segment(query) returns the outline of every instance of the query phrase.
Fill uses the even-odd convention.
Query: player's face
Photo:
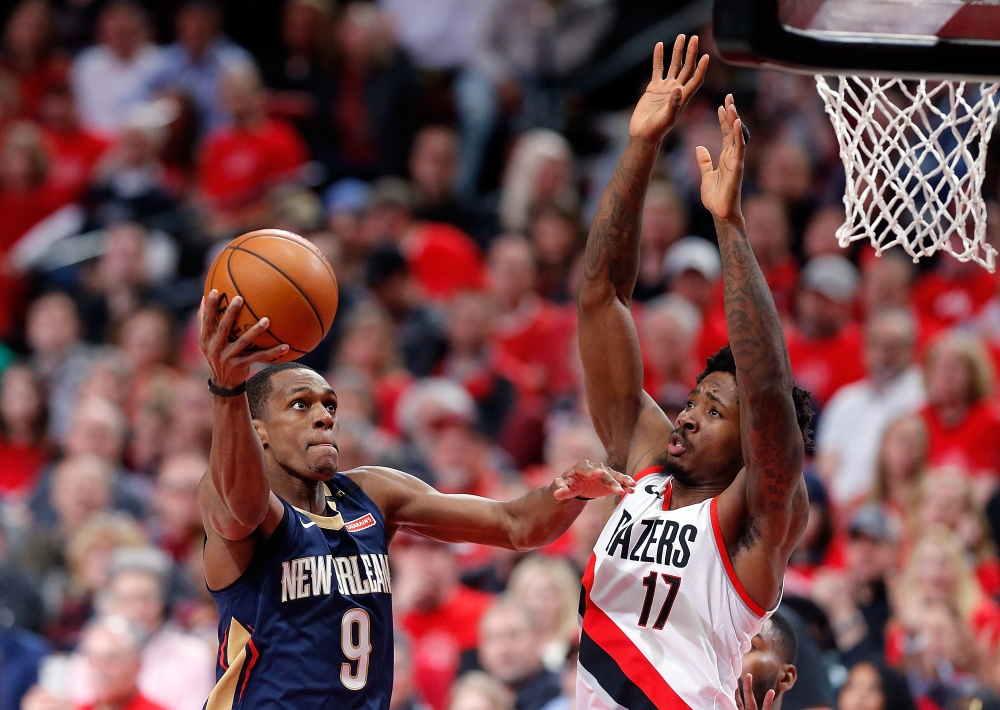
[[[720,481],[727,483],[733,480],[743,466],[740,432],[740,416],[735,377],[727,372],[715,372],[706,376],[690,394],[685,407],[677,417],[667,450],[667,469],[681,484],[692,485]]]
[[[268,417],[259,427],[263,442],[277,463],[287,470],[303,477],[315,480],[328,480],[337,472],[339,459],[339,427],[336,415],[337,397],[324,378],[313,371],[296,369],[279,372],[272,377],[272,392],[268,406]]]
[[[780,650],[772,632],[772,623],[770,618],[751,642],[751,649],[743,656],[741,677],[749,672],[753,677],[753,692],[758,708],[763,706],[764,697],[769,689],[774,689],[779,696],[794,683],[794,666],[782,662]]]

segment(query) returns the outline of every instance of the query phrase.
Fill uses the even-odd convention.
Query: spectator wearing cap
[[[484,268],[482,255],[474,241],[465,233],[452,225],[439,222],[419,222],[414,215],[414,198],[412,189],[405,180],[395,177],[384,177],[374,184],[364,227],[370,243],[387,242],[395,244],[404,256],[417,283],[428,298],[437,301],[447,301],[461,290],[481,290],[484,285]]]
[[[78,101],[82,123],[88,129],[109,136],[115,136],[124,125],[130,108],[144,99],[145,88],[151,77],[161,70],[163,58],[162,50],[150,41],[150,31],[143,7],[132,0],[115,0],[104,8],[98,17],[96,33],[99,43],[81,52],[74,61],[70,71],[73,92]]]
[[[702,316],[702,326],[696,352],[699,363],[703,361],[710,355],[728,342],[723,305],[718,299],[717,283],[721,274],[721,261],[717,247],[706,239],[689,235],[677,241],[667,250],[663,263],[663,271],[669,292],[681,296],[698,308]]]
[[[863,378],[865,373],[861,358],[862,340],[860,328],[852,319],[853,307],[859,284],[859,276],[856,268],[842,256],[819,256],[807,263],[801,274],[795,325],[785,330],[794,379],[811,393],[818,407],[823,407],[840,387]]]
[[[230,41],[222,32],[222,13],[215,0],[187,0],[175,15],[176,42],[164,48],[160,69],[147,81],[146,90],[152,95],[168,89],[180,90],[192,98],[200,119],[202,132],[221,127],[230,119],[220,100],[221,79],[229,68],[253,63],[253,58],[247,51]]]
[[[364,181],[354,178],[345,178],[328,187],[323,195],[323,205],[327,220],[327,225],[338,246],[338,261],[336,268],[338,283],[342,293],[356,291],[364,288],[367,263],[375,244],[368,238],[369,232],[364,229],[364,217],[370,203],[371,187]]]
[[[203,641],[183,632],[168,621],[166,615],[166,590],[172,567],[165,554],[155,548],[119,549],[112,559],[108,585],[98,601],[99,611],[103,617],[121,617],[137,627],[146,640],[141,646],[137,683],[139,691],[151,701],[159,704],[166,710],[199,710],[215,685],[213,652]],[[91,679],[90,660],[85,654],[74,658],[70,670],[70,696],[76,704],[85,704],[95,699],[100,689]]]
[[[221,98],[231,120],[230,124],[212,131],[207,138],[202,151],[198,182],[200,192],[209,210],[210,229],[226,233],[256,226],[270,213],[272,192],[281,185],[300,182],[302,170],[308,158],[306,146],[293,127],[286,122],[270,118],[266,111],[264,86],[253,64],[237,64],[224,69],[221,82]]]
[[[444,321],[441,314],[423,303],[420,294],[420,289],[412,277],[409,266],[401,253],[394,245],[388,244],[376,249],[367,262],[366,286],[374,295],[376,300],[392,319],[395,327],[398,346],[407,369],[416,377],[424,377],[430,374],[444,354],[446,346]]]
[[[928,351],[924,370],[927,390],[927,404],[920,412],[929,432],[929,465],[933,467],[947,465],[958,466],[977,479],[977,501],[985,501],[995,488],[1000,472],[1000,422],[989,403],[993,393],[993,368],[982,344],[976,337],[956,332],[949,332],[940,337]]]
[[[477,646],[479,621],[492,602],[492,595],[470,589],[459,583],[458,564],[455,554],[447,544],[412,536],[397,536],[393,546],[394,577],[393,582],[394,609],[412,642],[412,659],[416,685],[422,698],[436,710],[443,710],[446,706],[451,685],[459,671],[463,654],[472,652]]]
[[[868,503],[859,508],[850,519],[845,553],[846,563],[844,569],[825,569],[815,577],[810,596],[825,612],[833,635],[833,639],[844,663],[850,665],[861,660],[880,661],[884,659],[884,631],[890,617],[888,586],[899,560],[899,535],[898,526],[877,503]]]
[[[868,317],[865,329],[865,361],[867,372],[865,379],[844,386],[837,390],[826,406],[817,430],[817,451],[821,461],[820,468],[838,506],[848,506],[869,495],[875,482],[875,467],[882,435],[891,421],[921,409],[925,398],[922,374],[914,362],[917,325],[911,310],[891,307],[874,311]]]

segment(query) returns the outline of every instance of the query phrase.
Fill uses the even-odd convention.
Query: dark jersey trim
[[[587,670],[600,686],[617,704],[630,710],[657,710],[656,706],[637,685],[628,678],[614,659],[608,654],[584,631],[581,635],[579,661],[582,667]]]

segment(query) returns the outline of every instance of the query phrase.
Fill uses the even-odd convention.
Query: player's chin
[[[335,447],[329,446],[317,446],[309,448],[308,465],[309,469],[313,474],[317,474],[329,477],[337,473],[339,464],[339,452]]]

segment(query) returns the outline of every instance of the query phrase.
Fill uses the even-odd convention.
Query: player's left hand
[[[631,477],[613,470],[602,464],[595,464],[588,461],[580,461],[553,482],[553,494],[557,500],[567,500],[579,497],[592,499],[613,495],[624,495],[634,492],[635,482]]]
[[[752,682],[752,675],[748,673],[743,678],[743,683],[742,694],[737,688],[735,699],[739,710],[771,710],[775,696],[775,689],[769,689],[765,695],[762,706],[758,708],[756,699],[753,693]]]
[[[726,97],[725,106],[718,109],[719,121],[723,136],[722,147],[718,167],[714,169],[711,155],[703,145],[696,148],[696,156],[702,178],[701,195],[704,206],[718,219],[725,221],[742,220],[740,201],[741,186],[744,169],[744,159],[746,143],[742,122],[737,113],[731,93]]]

